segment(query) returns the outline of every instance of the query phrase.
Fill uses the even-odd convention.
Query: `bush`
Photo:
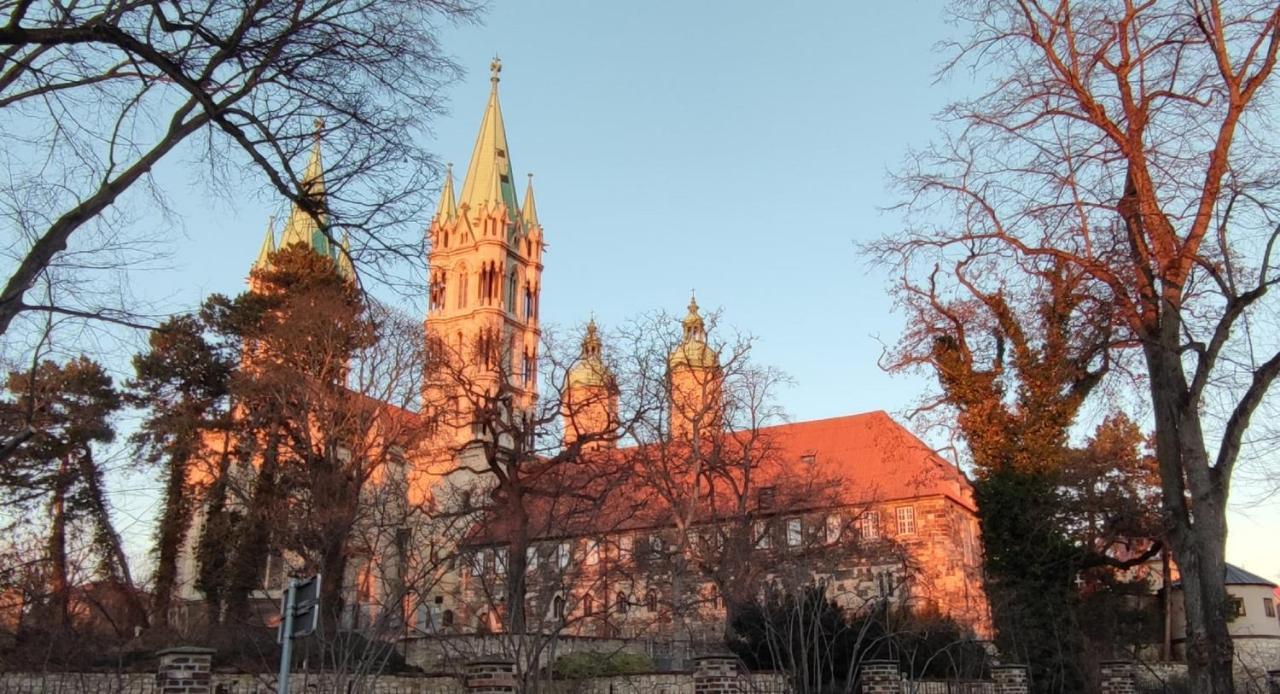
[[[604,653],[591,651],[566,654],[557,658],[553,666],[553,672],[558,677],[568,679],[582,679],[607,676],[634,674],[654,671],[654,664],[647,656],[622,652]]]

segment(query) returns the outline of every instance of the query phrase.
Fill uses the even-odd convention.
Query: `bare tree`
[[[385,260],[419,257],[417,244],[388,231],[420,209],[414,191],[423,190],[428,157],[411,142],[414,129],[439,108],[438,88],[458,70],[441,52],[435,36],[436,22],[473,19],[477,5],[469,0],[325,0],[287,4],[227,1],[46,3],[8,0],[0,4],[0,100],[4,161],[14,176],[0,191],[5,217],[18,239],[0,298],[0,335],[22,311],[48,311],[131,323],[127,306],[48,305],[28,298],[28,290],[71,246],[73,236],[95,226],[102,237],[129,246],[118,230],[132,221],[118,211],[139,182],[157,189],[150,177],[158,164],[184,144],[225,185],[238,180],[238,162],[256,170],[273,189],[299,205],[335,243],[332,228],[349,229],[368,268],[386,270]],[[316,135],[324,137],[329,158],[322,191],[304,183],[299,161]]]
[[[1195,690],[1231,692],[1232,648],[1226,625],[1225,559],[1226,509],[1231,479],[1252,418],[1280,371],[1280,354],[1258,337],[1272,326],[1276,226],[1276,144],[1264,134],[1276,93],[1271,78],[1280,46],[1280,12],[1272,3],[1196,1],[1177,3],[992,1],[954,6],[958,19],[971,30],[943,71],[971,66],[991,82],[983,95],[951,105],[943,114],[946,137],[914,155],[897,179],[907,196],[908,231],[882,244],[883,257],[899,265],[909,283],[921,282],[932,265],[982,267],[967,278],[987,293],[1021,285],[1030,274],[1061,264],[1105,288],[1116,320],[1115,359],[1134,349],[1146,381],[1162,482],[1163,522],[1181,570],[1188,624],[1187,653]]]

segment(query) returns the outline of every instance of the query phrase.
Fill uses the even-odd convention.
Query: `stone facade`
[[[861,694],[900,694],[902,686],[901,681],[901,675],[897,661],[891,660],[869,660],[862,663],[859,675]]]
[[[159,668],[156,676],[157,694],[211,694],[212,658],[214,652],[212,649],[193,647],[175,647],[158,652]]]
[[[1137,694],[1137,685],[1135,673],[1135,665],[1132,661],[1124,660],[1103,661],[1100,665],[1100,675],[1101,694]]]
[[[994,686],[994,694],[1027,694],[1029,690],[1028,668],[1024,665],[995,665],[991,669]]]

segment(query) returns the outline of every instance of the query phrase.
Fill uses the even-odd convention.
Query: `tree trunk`
[[[177,573],[177,564],[181,547],[186,535],[190,521],[190,501],[187,491],[187,469],[188,447],[178,445],[169,461],[161,521],[157,530],[155,554],[157,559],[154,590],[152,601],[152,623],[158,627],[168,627],[169,615]]]
[[[1225,585],[1226,503],[1227,485],[1209,464],[1202,431],[1198,400],[1191,398],[1177,346],[1177,321],[1169,318],[1177,309],[1166,309],[1159,339],[1148,339],[1144,351],[1149,371],[1156,439],[1156,450],[1162,482],[1163,514],[1180,572],[1185,610],[1187,639],[1185,643],[1191,690],[1208,694],[1232,694],[1233,645],[1227,626],[1227,595]]]
[[[54,624],[58,630],[67,630],[70,625],[70,610],[69,581],[66,550],[66,494],[69,483],[69,464],[63,459],[55,483],[54,494],[51,504],[51,527],[47,545],[47,549],[51,566],[49,584],[51,615]]]

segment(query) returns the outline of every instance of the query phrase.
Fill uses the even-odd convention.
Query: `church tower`
[[[601,353],[601,342],[595,322],[591,320],[588,325],[578,360],[568,370],[562,406],[564,433],[564,443],[569,446],[582,438],[589,439],[583,442],[583,449],[613,448],[615,444],[613,437],[618,427],[618,390],[615,378],[603,361]]]
[[[695,300],[691,298],[686,317],[682,320],[683,336],[681,342],[673,349],[668,359],[670,410],[670,430],[673,440],[692,440],[698,431],[718,431],[722,426],[722,375],[718,353],[708,345],[705,324]]]
[[[536,395],[537,362],[539,341],[538,309],[544,233],[537,217],[531,174],[522,204],[518,199],[499,99],[500,62],[496,57],[491,66],[491,91],[460,193],[456,199],[452,169],[448,169],[437,212],[429,226],[429,298],[425,330],[432,359],[452,362],[447,368],[466,375],[468,383],[504,384],[515,396],[516,408],[529,408]],[[425,393],[428,402],[440,402],[454,396],[441,390],[451,387],[447,383]]]
[[[308,247],[321,256],[330,258],[337,266],[339,273],[348,280],[354,280],[354,270],[349,257],[349,243],[345,234],[341,247],[331,243],[322,226],[329,225],[329,215],[325,185],[321,144],[324,121],[318,118],[315,123],[316,132],[307,164],[300,182],[303,196],[308,199],[309,205],[320,211],[318,224],[315,218],[296,203],[291,204],[289,215],[278,243],[275,236],[275,217],[269,220],[265,236],[257,257],[251,267],[249,282],[251,291],[261,291],[261,285],[253,276],[253,271],[271,267],[272,256],[278,251],[291,246],[300,245]]]

